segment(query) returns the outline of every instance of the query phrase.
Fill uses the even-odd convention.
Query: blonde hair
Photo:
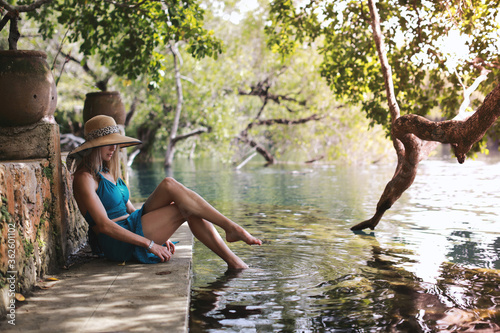
[[[85,153],[82,158],[75,161],[70,167],[70,168],[73,173],[78,171],[82,169],[86,169],[97,181],[98,179],[98,173],[102,171],[105,168],[107,168],[116,181],[121,177],[121,165],[119,156],[121,147],[117,146],[116,150],[109,162],[102,160],[101,153],[100,151],[102,147],[97,147],[89,149]]]

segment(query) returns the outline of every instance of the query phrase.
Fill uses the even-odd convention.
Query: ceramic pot
[[[46,60],[47,54],[41,51],[13,50],[4,50],[0,52],[0,126],[4,127],[23,126],[35,123],[39,121],[46,116],[52,116],[55,112],[57,101],[57,95],[54,77]]]
[[[83,119],[84,123],[88,120],[97,115],[106,115],[110,116],[114,118],[117,124],[124,125],[126,116],[125,109],[124,105],[121,99],[119,92],[115,91],[106,91],[104,92],[94,92],[86,94],[83,112]]]

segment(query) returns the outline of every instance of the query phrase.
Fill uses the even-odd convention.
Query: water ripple
[[[181,165],[174,172],[174,177],[197,191],[222,212],[265,241],[261,247],[249,247],[244,244],[230,244],[231,249],[252,267],[237,274],[225,272],[225,263],[198,243],[194,246],[194,267],[190,330],[194,332],[405,332],[418,331],[425,332],[476,329],[483,325],[493,326],[500,322],[500,278],[499,181],[497,175],[498,165],[477,161],[467,161],[464,165],[436,160],[423,161],[414,183],[386,214],[375,232],[353,234],[348,228],[373,214],[380,195],[393,172],[393,166],[373,166],[366,168],[275,166],[264,168],[249,166],[237,173],[219,166],[206,172],[194,172],[190,165]],[[143,185],[150,179],[162,177],[149,174],[130,182]],[[147,193],[146,185],[140,193]]]

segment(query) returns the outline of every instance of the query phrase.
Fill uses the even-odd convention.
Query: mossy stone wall
[[[11,284],[7,277],[15,276],[15,288],[17,293],[28,294],[44,274],[53,274],[63,267],[69,255],[75,252],[86,243],[87,224],[76,208],[71,189],[71,178],[61,158],[58,125],[54,123],[44,123],[36,126],[34,130],[23,131],[18,129],[13,133],[0,128],[0,141],[5,142],[0,147],[0,313],[5,313],[12,297],[8,296]],[[43,149],[35,154],[25,153],[36,150],[31,149],[35,131],[36,137],[36,144]],[[15,157],[21,155],[24,159],[13,158],[9,160],[9,153]],[[8,140],[14,147],[4,144]],[[28,146],[24,150],[23,145]]]

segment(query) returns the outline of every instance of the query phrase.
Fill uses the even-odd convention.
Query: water
[[[500,225],[498,161],[468,161],[462,166],[452,160],[429,160],[422,163],[414,184],[386,214],[374,232],[354,233],[349,230],[351,226],[372,216],[379,197],[393,173],[394,165],[353,167],[292,165],[280,165],[264,168],[259,164],[248,165],[239,171],[220,165],[217,161],[189,162],[177,161],[169,174],[203,196],[223,213],[264,241],[259,248],[237,243],[229,245],[251,268],[238,274],[226,272],[225,264],[198,242],[195,243],[190,328],[191,332],[447,332],[471,330],[482,332],[500,325]],[[131,174],[132,196],[137,200],[146,197],[166,174],[160,163],[135,168]]]

